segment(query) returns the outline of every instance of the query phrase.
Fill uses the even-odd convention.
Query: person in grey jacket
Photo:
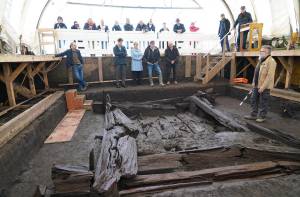
[[[121,86],[125,88],[126,87],[125,83],[126,77],[126,67],[127,61],[126,63],[127,52],[126,48],[123,45],[123,40],[122,38],[118,38],[116,46],[113,48],[113,52],[115,56],[116,75],[116,84],[117,88],[120,88],[120,74],[121,76],[121,81],[122,79]]]

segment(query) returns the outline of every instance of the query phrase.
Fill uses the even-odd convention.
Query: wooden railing
[[[161,51],[163,53],[167,46],[167,42],[170,41],[174,42],[182,55],[191,55],[199,53],[207,53],[220,39],[215,35],[207,35],[199,33],[186,32],[182,34],[177,34],[173,32],[164,32],[160,33],[148,32],[145,33],[141,32],[130,32],[122,31],[105,33],[105,32],[85,30],[71,30],[61,29],[57,30],[49,29],[38,29],[41,54],[51,54],[64,51],[69,48],[69,44],[74,41],[76,41],[79,48],[84,56],[99,56],[112,55],[112,50],[115,45],[118,38],[122,38],[129,54],[130,54],[130,50],[133,46],[133,42],[138,42],[140,46],[141,50],[143,50],[148,46],[150,41],[155,40],[157,46]],[[219,52],[221,47],[214,47],[215,50],[209,52]]]

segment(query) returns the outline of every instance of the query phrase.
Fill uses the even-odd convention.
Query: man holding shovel
[[[252,84],[253,88],[250,101],[252,110],[251,114],[247,116],[245,116],[246,119],[255,120],[260,123],[265,121],[266,115],[268,110],[268,106],[270,97],[270,90],[272,89],[274,85],[274,81],[276,66],[276,62],[271,56],[271,46],[262,46],[261,50],[260,51],[259,62],[255,69],[254,74],[253,80]]]

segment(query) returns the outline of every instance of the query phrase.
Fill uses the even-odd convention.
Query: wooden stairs
[[[206,63],[203,67],[200,72],[200,78],[198,79],[202,80],[202,84],[206,84],[218,74],[225,66],[227,64],[231,61],[231,57],[228,57],[224,55],[209,55],[209,54],[205,57],[206,59]]]
[[[92,110],[93,101],[91,100],[86,100],[86,96],[85,95],[81,95],[77,94],[77,90],[76,89],[72,89],[65,92],[66,99],[68,111],[80,110],[81,109]]]

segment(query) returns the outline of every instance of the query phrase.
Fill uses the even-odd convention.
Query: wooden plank
[[[72,67],[67,67],[68,81],[69,84],[73,84],[74,83],[73,76],[73,72]]]
[[[6,64],[3,64],[3,69],[5,82],[6,88],[9,104],[11,106],[15,106],[16,104],[15,95],[13,85],[13,81],[10,80],[11,72],[12,72],[11,69],[10,65],[8,63],[4,63]]]
[[[236,74],[236,68],[237,70],[236,65],[236,53],[232,53],[231,62],[230,78],[230,83],[233,83],[233,79],[235,78]]]
[[[45,87],[45,89],[49,89],[49,88],[48,73],[46,69],[46,65],[44,64],[42,71],[44,85]]]
[[[32,93],[31,90],[26,87],[21,85],[22,84],[14,83],[13,82],[14,91],[17,96],[18,94],[21,95],[26,98],[32,98],[36,95]]]
[[[214,181],[222,181],[232,179],[248,178],[258,176],[266,175],[270,174],[283,173],[289,174],[291,171],[295,171],[300,169],[300,162],[286,162],[280,161],[276,162],[270,161],[264,162],[258,162],[247,164],[214,168],[207,169],[194,171],[181,171],[173,173],[169,173],[148,175],[137,175],[134,179],[126,181],[123,185],[127,188],[136,187],[152,186],[159,185],[166,185],[172,183],[182,183],[198,181],[205,181],[209,180]]]
[[[23,62],[39,62],[43,61],[47,62],[54,61],[59,61],[62,59],[60,58],[55,57],[52,55],[42,55],[38,56],[32,55],[0,55],[0,63],[18,62],[22,63]],[[1,63],[0,65],[1,67]]]
[[[34,77],[32,67],[33,66],[29,65],[27,66],[27,70],[29,85],[30,89],[32,94],[35,95],[36,95],[36,90],[34,81]]]
[[[99,57],[98,60],[98,71],[99,81],[102,82],[103,80],[103,66],[102,57]]]
[[[13,119],[9,121],[2,126],[0,128],[0,148],[19,133],[33,121],[43,113],[60,98],[64,95],[64,92],[60,91],[58,91],[48,96],[44,99],[38,103],[22,113],[17,116]]]
[[[185,77],[187,78],[191,77],[191,56],[186,56],[185,61]]]

